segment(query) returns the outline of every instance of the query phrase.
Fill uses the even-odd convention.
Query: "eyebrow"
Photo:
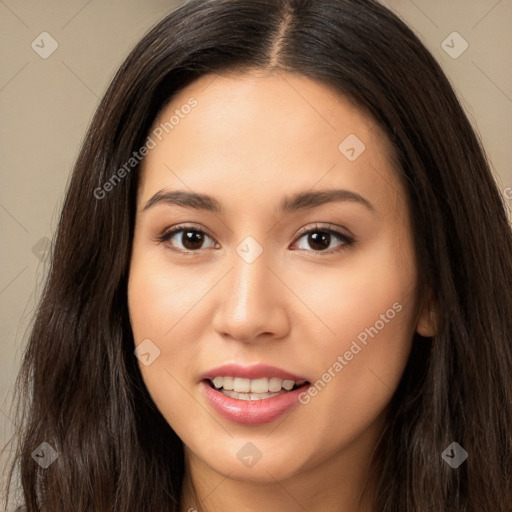
[[[301,192],[289,197],[284,198],[279,207],[278,212],[283,213],[289,213],[304,209],[311,208],[328,203],[335,202],[354,202],[362,205],[374,213],[375,209],[369,201],[357,193],[343,189],[328,189],[326,190]],[[153,195],[147,202],[142,211],[144,211],[158,204],[178,205],[183,207],[207,211],[218,214],[223,214],[224,210],[220,202],[211,196],[182,190],[170,191],[166,191],[162,189]]]

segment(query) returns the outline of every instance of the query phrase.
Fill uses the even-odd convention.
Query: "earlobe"
[[[432,337],[438,334],[438,328],[439,324],[438,317],[438,311],[433,299],[431,299],[425,304],[421,313],[418,319],[416,330],[420,336],[425,337]]]

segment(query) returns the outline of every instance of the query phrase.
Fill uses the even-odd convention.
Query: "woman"
[[[25,414],[17,455],[27,510],[169,511],[222,510],[495,511],[512,511],[512,237],[504,206],[478,140],[440,67],[411,31],[389,11],[374,1],[313,0],[205,0],[188,2],[151,30],[126,59],[100,104],[77,161],[62,212],[50,273],[19,377]]]

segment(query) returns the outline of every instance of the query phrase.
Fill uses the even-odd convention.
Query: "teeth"
[[[223,381],[224,381],[223,377],[215,377],[212,381],[215,387],[218,388],[222,387],[223,385]]]
[[[234,391],[238,392],[247,393],[250,391],[250,386],[251,382],[249,379],[241,378],[236,377],[234,380]]]
[[[222,388],[223,386],[224,390],[234,390],[234,378],[232,377],[225,377],[221,378],[223,379]]]
[[[269,379],[269,391],[274,392],[275,392],[279,391],[282,387],[282,383],[283,383],[282,379],[273,377]]]
[[[284,380],[282,384],[282,387],[287,390],[290,391],[293,387],[295,383],[293,382],[295,381],[288,380]]]
[[[272,393],[238,393],[235,391],[226,390],[222,389],[221,392],[225,395],[236,399],[250,401],[256,400],[260,400],[277,396],[285,392],[285,391],[281,390],[280,392]]]
[[[250,383],[250,391],[254,393],[265,393],[269,391],[269,383],[267,378],[261,378],[259,379],[251,380]]]
[[[217,376],[212,379],[214,387],[218,389],[223,388],[224,391],[246,394],[255,393],[259,395],[269,393],[279,393],[282,389],[289,391],[293,389],[295,382],[291,380],[284,380],[276,377],[268,378],[251,379],[235,377],[225,377]],[[300,385],[304,382],[304,381],[296,383]],[[232,396],[229,393],[224,393],[228,396]],[[247,399],[242,397],[239,399]]]

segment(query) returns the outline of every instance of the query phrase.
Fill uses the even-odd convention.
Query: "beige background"
[[[69,174],[88,123],[113,74],[131,48],[151,26],[184,1],[157,0],[86,0],[48,1],[26,0],[0,0],[0,42],[1,48],[0,109],[1,115],[0,160],[1,164],[0,221],[2,252],[0,267],[0,448],[16,429],[10,417],[10,398],[28,328],[45,275],[44,250],[55,229]],[[385,4],[400,15],[415,31],[441,64],[455,87],[471,121],[481,136],[502,193],[512,185],[512,68],[512,39],[510,27],[512,16],[512,0],[386,0]],[[468,49],[455,60],[441,48],[442,42],[455,30],[469,43]],[[49,57],[43,60],[30,45],[42,32],[47,32],[58,42],[58,49]],[[4,464],[5,456],[0,458],[0,475]],[[512,208],[512,199],[506,203]]]

